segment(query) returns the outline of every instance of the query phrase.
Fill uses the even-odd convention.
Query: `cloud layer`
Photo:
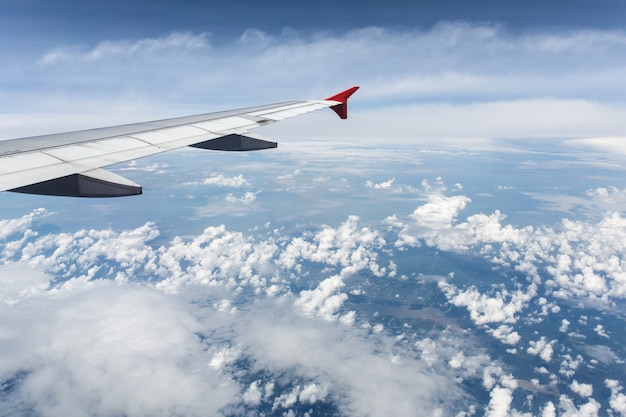
[[[579,30],[512,33],[500,26],[446,21],[426,30],[400,31],[374,27],[353,30],[345,34],[285,32],[277,37],[252,29],[247,30],[239,38],[223,43],[213,43],[210,34],[181,32],[158,37],[123,41],[103,41],[94,45],[60,45],[37,57],[20,55],[21,61],[1,70],[0,94],[6,98],[0,121],[6,137],[160,117],[298,98],[322,98],[338,90],[357,83],[363,87],[354,101],[354,116],[360,119],[351,136],[445,138],[473,137],[619,137],[625,133],[623,97],[626,35],[620,31]],[[37,120],[38,129],[28,121]],[[81,114],[79,121],[70,114]]]
[[[215,414],[238,415],[253,406],[270,407],[279,412],[320,402],[332,405],[346,415],[382,415],[392,409],[399,415],[408,415],[416,408],[438,409],[445,406],[446,378],[436,375],[420,362],[407,357],[402,367],[391,357],[392,339],[380,333],[375,337],[389,347],[379,350],[368,341],[368,332],[354,327],[355,313],[345,310],[342,279],[367,271],[382,277],[387,269],[378,265],[376,251],[384,242],[376,232],[358,225],[358,218],[352,217],[337,229],[327,227],[291,240],[280,238],[258,239],[214,226],[192,239],[175,238],[169,245],[156,248],[149,244],[160,234],[153,224],[119,233],[108,230],[82,230],[72,234],[37,236],[22,229],[48,213],[42,210],[7,224],[3,252],[3,334],[1,372],[5,385],[3,408],[22,413],[31,408],[44,415],[194,415]],[[317,276],[305,277],[322,267],[339,272],[316,284]],[[292,397],[266,388],[264,395],[255,390],[270,383],[283,390],[293,384]],[[414,383],[430,387],[415,392]],[[26,274],[34,278],[20,279]]]
[[[441,178],[432,183],[422,182],[424,201],[411,213],[390,215],[376,226],[364,226],[355,215],[335,226],[317,226],[290,236],[268,228],[245,233],[214,225],[197,235],[175,237],[166,244],[154,244],[162,233],[154,222],[129,230],[81,229],[74,232],[40,233],[40,222],[56,215],[40,209],[16,219],[2,220],[2,333],[0,373],[4,385],[2,407],[19,415],[33,409],[43,415],[149,415],[204,414],[243,415],[254,410],[277,414],[329,407],[344,415],[413,415],[416,408],[434,413],[472,415],[480,404],[462,394],[466,387],[484,386],[485,415],[520,414],[525,407],[514,399],[522,393],[563,394],[529,408],[550,415],[598,414],[599,408],[621,409],[621,385],[608,381],[604,387],[577,370],[620,361],[612,349],[614,326],[595,317],[560,315],[578,303],[596,311],[611,312],[626,296],[623,268],[623,220],[618,213],[607,213],[599,220],[562,221],[559,225],[516,227],[506,223],[502,213],[462,215],[473,203],[458,183],[448,191]],[[475,329],[465,330],[453,320],[423,312],[429,321],[446,323],[444,331],[424,333],[409,320],[395,324],[357,301],[361,297],[378,297],[389,285],[410,292],[413,285],[421,285],[419,292],[438,291],[449,305],[464,311]],[[487,260],[502,279],[492,285],[457,278],[454,272],[428,279],[407,266],[423,247]],[[520,356],[537,364],[534,372],[523,376],[477,346],[479,332],[502,344],[509,358]],[[594,334],[605,341],[570,352],[565,337],[583,341]],[[236,188],[239,176],[216,175],[216,183]],[[363,187],[377,193],[395,193],[396,180],[387,187]],[[608,388],[613,394],[605,401],[593,394]],[[554,332],[537,327],[543,323],[555,323]],[[617,376],[603,369],[604,379],[612,382]],[[606,193],[589,191],[589,199]]]

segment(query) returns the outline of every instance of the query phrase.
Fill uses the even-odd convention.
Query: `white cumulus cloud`
[[[249,182],[243,177],[243,174],[240,174],[234,177],[227,177],[222,174],[218,174],[211,177],[206,178],[202,180],[202,183],[206,185],[221,187],[240,188],[245,186],[249,186]]]

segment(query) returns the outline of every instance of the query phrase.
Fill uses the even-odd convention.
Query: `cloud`
[[[593,389],[592,385],[588,384],[580,383],[578,381],[574,380],[570,386],[573,392],[577,393],[579,395],[584,398],[589,397],[593,394]]]
[[[568,415],[589,417],[598,416],[598,413],[601,407],[599,403],[595,399],[591,398],[587,403],[582,404],[578,407],[572,399],[565,395],[561,395],[559,398],[559,407],[562,415]]]
[[[370,180],[366,181],[365,185],[369,188],[380,189],[390,189],[395,180],[395,178],[390,179],[390,180],[379,183],[374,183]]]
[[[445,281],[439,281],[439,288],[443,291],[447,298],[449,303],[461,307],[466,307],[470,314],[471,319],[478,325],[490,323],[516,323],[518,319],[518,315],[527,304],[536,294],[536,287],[531,286],[527,292],[520,290],[510,292],[506,290],[498,291],[492,296],[481,293],[477,288],[473,286],[463,290]],[[519,336],[512,332],[511,326],[500,326],[497,331],[493,332],[494,337],[498,337],[510,345],[519,340]]]
[[[163,247],[152,244],[160,232],[154,223],[119,232],[111,230],[82,230],[38,236],[31,231],[41,210],[17,222],[6,223],[29,239],[18,239],[11,257],[22,260],[3,265],[2,333],[0,378],[14,387],[4,393],[1,406],[49,415],[128,415],[219,414],[264,405],[289,412],[300,405],[310,407],[322,402],[338,408],[346,416],[410,415],[418,408],[434,411],[454,407],[451,396],[462,402],[461,390],[450,386],[447,376],[434,373],[409,351],[400,352],[393,337],[381,332],[372,333],[352,326],[356,317],[340,305],[345,299],[342,280],[363,270],[381,277],[385,270],[377,265],[377,252],[385,242],[375,231],[361,226],[354,216],[336,228],[326,226],[286,241],[281,237],[257,237],[227,230],[224,226],[208,227],[200,236],[176,237]],[[311,289],[295,292],[292,280],[336,266],[339,274],[318,282],[315,275]],[[14,274],[29,271],[28,261],[35,267],[30,278],[16,282]],[[280,289],[270,297],[265,295],[273,285]],[[415,392],[416,383],[428,388]]]
[[[574,338],[557,332],[565,313],[582,304],[608,311],[621,299],[621,215],[606,212],[596,219],[569,220],[550,225],[520,226],[508,221],[503,212],[479,212],[474,206],[481,201],[461,194],[463,187],[446,187],[441,179],[417,187],[407,208],[383,222],[351,216],[320,226],[308,223],[292,231],[267,226],[246,232],[214,224],[199,232],[177,236],[161,223],[150,222],[125,230],[97,228],[50,232],[39,223],[50,214],[43,210],[2,222],[11,231],[0,243],[6,291],[0,294],[17,315],[24,314],[22,323],[34,323],[42,317],[25,313],[27,304],[59,309],[51,300],[64,299],[65,317],[82,314],[110,332],[140,331],[130,325],[116,327],[81,310],[86,303],[101,307],[109,298],[120,311],[134,306],[157,324],[161,318],[151,311],[165,302],[164,312],[184,320],[182,344],[191,347],[189,360],[201,364],[199,390],[220,382],[229,389],[222,392],[225,414],[241,414],[259,407],[287,413],[329,406],[346,415],[408,414],[417,407],[445,415],[471,409],[461,393],[466,386],[476,387],[485,369],[511,357],[544,361],[545,373],[536,369],[537,385],[507,382],[500,373],[480,392],[489,402],[486,413],[520,413],[520,390],[545,389],[552,402],[533,406],[533,412],[593,412],[599,402],[605,410],[609,399],[582,397],[572,386],[574,379],[580,392],[587,392],[584,369],[603,355],[615,363],[620,358],[606,346],[586,348],[575,343],[570,356],[552,337]],[[460,273],[437,275],[438,284],[428,288],[445,303],[462,308],[459,322],[440,332],[433,328],[426,336],[411,328],[412,324],[372,318],[367,283],[396,289],[401,284],[411,292],[416,274],[439,261]],[[483,259],[495,276],[464,277],[449,259]],[[491,357],[472,345],[474,336],[486,333],[506,344],[509,349]],[[608,320],[601,329],[592,313],[574,329],[595,337],[594,329],[617,337]],[[99,398],[101,388],[87,381],[71,401],[88,404],[90,398]],[[197,367],[179,367],[177,360],[165,355],[167,366],[180,373],[182,387]],[[21,387],[23,375],[11,368],[3,378]],[[27,408],[30,403],[16,389],[8,400]],[[102,350],[120,349],[122,356],[132,354],[116,344],[101,342]],[[127,302],[116,299],[129,287],[138,289]],[[416,394],[410,390],[428,380],[428,390]],[[75,373],[70,363],[67,370],[60,364],[51,372]],[[28,279],[16,282],[18,271],[29,271]],[[27,354],[21,363],[31,364],[35,355]],[[450,390],[450,405],[440,398]],[[573,397],[553,395],[557,388]],[[428,264],[421,263],[423,252],[429,253]],[[53,325],[49,332],[68,335]],[[462,323],[464,310],[473,322]],[[51,342],[42,335],[41,347]],[[138,406],[128,399],[128,407]],[[89,375],[95,368],[84,368]]]
[[[117,119],[120,123],[235,107],[300,98],[323,98],[340,89],[357,83],[363,87],[353,101],[352,113],[358,124],[326,122],[324,127],[315,118],[297,125],[285,126],[282,136],[294,128],[334,137],[390,139],[395,138],[511,138],[532,137],[584,138],[623,136],[626,109],[618,101],[624,96],[625,34],[619,31],[583,30],[512,33],[496,25],[462,22],[444,22],[427,29],[394,30],[373,26],[340,33],[292,33],[275,36],[251,29],[238,38],[215,44],[206,33],[177,32],[149,38],[119,41],[104,40],[91,45],[53,46],[34,62],[30,56],[19,56],[20,73],[0,68],[0,94],[11,107],[0,108],[0,125],[7,125],[3,137],[19,136],[107,124]],[[327,63],[332,61],[334,72],[327,71]]]
[[[294,413],[302,407],[334,407],[345,415],[412,415],[417,406],[434,413],[472,409],[462,398],[462,380],[474,385],[496,361],[472,345],[468,330],[445,330],[438,336],[416,338],[407,326],[401,338],[387,321],[371,322],[350,297],[367,295],[367,290],[355,293],[352,279],[387,280],[391,271],[405,267],[395,256],[392,268],[387,259],[396,249],[424,245],[481,256],[496,266],[506,266],[531,278],[527,283],[520,279],[512,289],[505,284],[489,287],[467,285],[453,276],[441,277],[438,286],[450,304],[465,308],[474,323],[502,342],[518,348],[508,354],[539,356],[551,370],[537,377],[539,385],[552,387],[549,381],[561,371],[573,393],[584,396],[591,385],[575,372],[586,361],[581,355],[563,355],[554,341],[541,334],[529,341],[520,324],[530,315],[559,314],[555,304],[537,293],[568,288],[567,281],[554,288],[538,277],[560,261],[555,250],[570,251],[579,240],[598,239],[599,222],[572,222],[563,227],[514,227],[506,224],[502,213],[476,214],[463,218],[462,213],[473,203],[464,195],[447,196],[443,182],[421,187],[431,195],[413,211],[377,226],[351,215],[336,226],[314,226],[292,236],[264,229],[261,236],[230,230],[225,226],[210,226],[198,234],[162,239],[159,225],[150,222],[129,230],[92,229],[38,235],[36,222],[49,214],[43,209],[6,223],[14,231],[2,240],[5,314],[0,326],[15,335],[19,327],[29,329],[24,335],[9,337],[5,358],[17,357],[17,362],[0,361],[3,381],[15,378],[17,388],[6,400],[29,408],[29,398],[67,396],[58,407],[84,409],[94,397],[103,401],[95,413],[128,413],[142,400],[166,385],[158,375],[152,375],[152,383],[123,395],[114,389],[104,394],[110,380],[121,377],[113,361],[143,363],[160,358],[154,365],[163,376],[172,373],[180,388],[194,383],[194,388],[179,400],[191,404],[189,414],[205,407],[201,393],[219,385],[211,410],[230,410],[235,414],[260,407]],[[493,372],[491,384],[485,379],[485,395],[490,395],[486,415],[518,412],[514,398],[527,385],[508,380],[504,371]],[[567,397],[554,398],[553,408],[572,413],[593,411],[598,403],[591,391],[582,404]],[[79,348],[95,355],[115,351],[108,359],[89,360],[93,367],[82,365]],[[163,394],[159,411],[175,413],[177,401]],[[579,244],[594,256],[607,253],[602,246]],[[39,333],[32,348],[20,349],[31,331]],[[91,377],[101,368],[113,367],[97,384]],[[131,344],[120,346],[127,332],[141,333]],[[82,381],[82,388],[66,395],[70,385],[67,379]],[[17,283],[14,274],[31,268],[30,278]],[[52,387],[48,374],[64,374],[57,387]],[[56,342],[49,360],[38,353]],[[413,386],[427,382],[428,389],[415,394]],[[589,356],[606,354],[606,346],[588,352]],[[548,403],[536,406],[549,415],[552,409]],[[35,326],[36,322],[51,323],[45,332]],[[74,347],[69,340],[82,336],[86,339]],[[148,367],[137,366],[137,375],[146,375]],[[41,402],[43,410],[56,410],[51,403]],[[611,282],[609,270],[603,266],[604,280]],[[171,343],[181,345],[163,354]],[[622,296],[613,292],[605,302]],[[114,409],[112,398],[123,401]],[[43,311],[55,311],[44,318]]]
[[[280,255],[277,263],[284,268],[292,268],[298,265],[298,260],[307,260],[317,262],[323,262],[329,265],[342,267],[341,274],[346,275],[364,268],[370,269],[375,275],[379,275],[383,272],[376,262],[377,255],[371,250],[381,246],[385,243],[384,239],[375,231],[367,227],[358,227],[359,216],[351,216],[336,229],[326,226],[312,236],[310,241],[304,237],[293,239]]]
[[[235,204],[240,203],[247,205],[249,205],[254,201],[256,200],[256,193],[252,192],[246,192],[242,197],[238,198],[232,194],[229,193],[225,198],[226,202]]]
[[[399,230],[396,246],[417,246],[424,244],[444,250],[461,252],[476,251],[493,263],[513,267],[518,271],[525,273],[531,280],[526,296],[520,293],[518,300],[524,303],[537,294],[537,285],[542,281],[537,271],[544,271],[550,276],[545,281],[545,288],[557,297],[564,299],[579,297],[609,305],[612,299],[623,299],[626,295],[626,284],[622,278],[626,267],[620,260],[626,251],[622,237],[626,229],[626,222],[618,212],[607,213],[597,222],[563,220],[556,228],[545,226],[536,228],[528,226],[519,228],[504,224],[505,217],[498,209],[489,215],[481,213],[469,216],[465,221],[459,221],[458,216],[470,201],[466,196],[446,196],[438,192],[428,196],[428,203],[420,206],[404,221],[396,217],[387,219],[387,223]],[[470,288],[463,291],[463,296],[476,300],[488,301],[474,289]],[[452,284],[444,283],[439,284],[447,291],[450,298],[460,295]],[[510,320],[511,315],[502,310],[495,308],[502,321]],[[510,294],[506,291],[496,297],[499,303]],[[458,298],[460,305],[469,305],[470,301]],[[524,306],[517,304],[516,311]],[[486,304],[473,302],[477,306]]]
[[[219,187],[241,188],[245,186],[249,186],[249,182],[244,178],[242,173],[237,176],[229,178],[222,174],[218,174],[211,177],[202,180],[202,184]]]
[[[584,347],[584,351],[593,358],[601,363],[606,364],[618,363],[622,361],[616,353],[611,350],[608,346],[598,345],[589,345]]]
[[[358,130],[368,137],[382,139],[387,137],[400,138],[407,141],[413,138],[496,138],[501,139],[532,138],[560,138],[565,139],[606,135],[617,137],[623,136],[626,127],[621,120],[626,113],[626,107],[584,99],[544,98],[521,98],[514,100],[503,100],[466,104],[457,103],[413,104],[391,109],[369,110],[358,116]],[[491,148],[502,150],[507,148],[491,142]],[[454,120],[454,125],[442,126],[443,120]],[[467,148],[467,144],[457,140],[453,144]],[[471,148],[480,149],[480,143],[473,143]],[[385,123],[380,125],[382,119]]]
[[[166,168],[170,165],[166,163],[161,164],[155,163],[149,165],[145,164],[140,164],[135,160],[128,162],[126,167],[119,169],[122,171],[142,171],[146,172],[162,174],[166,172]]]
[[[262,397],[262,393],[258,385],[259,385],[258,381],[253,381],[243,395],[243,399],[245,403],[255,406],[259,405]]]
[[[529,341],[529,345],[527,352],[531,355],[537,355],[546,362],[550,362],[552,360],[553,350],[556,340],[548,342],[546,338],[542,336],[540,340],[534,341]]]
[[[45,53],[41,61],[42,64],[49,65],[60,63],[60,61],[66,61],[71,63],[88,62],[94,62],[114,59],[117,57],[131,57],[137,55],[186,50],[199,50],[206,49],[209,45],[206,34],[195,34],[183,32],[175,32],[169,35],[156,38],[146,38],[135,41],[105,41],[99,42],[96,46],[91,49],[83,50],[77,48],[71,49],[56,49]]]
[[[623,135],[617,135],[613,137],[593,137],[571,140],[566,142],[565,145],[572,148],[577,149],[583,148],[590,149],[594,151],[613,153],[621,155],[626,154],[626,147],[624,144]],[[606,197],[606,194],[600,194],[601,197]]]
[[[608,212],[616,212],[620,213],[626,202],[626,193],[614,186],[589,189],[578,195],[568,195],[540,192],[524,192],[524,194],[540,202],[542,208],[553,211],[557,211],[566,214],[568,218],[575,216],[582,212],[588,217],[597,217]],[[613,162],[606,161],[601,162],[587,164],[592,170],[594,166],[611,169]],[[607,151],[617,156],[623,153],[617,149],[610,149],[608,146],[603,152]],[[547,169],[560,169],[556,163],[551,166],[546,166]],[[571,141],[566,141],[562,144],[567,147]],[[622,142],[618,139],[614,139],[616,145]],[[536,166],[530,169],[537,169],[540,167]]]
[[[33,222],[35,220],[46,216],[50,214],[43,208],[39,208],[34,210],[30,213],[18,219],[4,219],[0,220],[0,239],[4,240],[10,237],[15,234],[24,233]]]
[[[610,338],[608,334],[606,332],[603,326],[604,325],[599,324],[595,326],[593,330],[600,336],[606,338]]]
[[[495,387],[490,393],[490,400],[487,406],[485,416],[494,417],[504,417],[509,415],[512,399],[513,399],[511,390],[507,388],[499,387]]]
[[[339,291],[345,286],[343,280],[363,270],[367,270],[375,276],[382,277],[386,272],[386,268],[382,268],[376,263],[378,255],[375,250],[380,248],[385,242],[379,234],[370,229],[365,227],[358,229],[357,225],[358,217],[352,216],[337,229],[326,227],[313,236],[312,241],[308,242],[300,238],[295,239],[287,246],[276,262],[283,267],[301,269],[301,261],[314,261],[341,267],[339,273],[323,280],[314,289],[301,291],[294,304],[307,314],[315,314],[328,320],[338,319],[345,324],[351,324],[354,320],[354,312],[347,312],[341,317],[337,314],[348,295]]]
[[[505,374],[500,367],[490,366],[484,370],[483,381],[483,385],[489,390],[490,400],[486,407],[485,416],[496,417],[511,415],[512,410],[513,392],[518,386],[517,381],[509,374]]]
[[[519,244],[524,242],[525,229],[516,229],[508,225],[503,226],[501,222],[506,218],[498,209],[489,215],[481,213],[468,217],[466,222],[457,223],[457,218],[471,200],[468,196],[446,196],[439,192],[428,193],[428,203],[420,206],[409,216],[411,221],[406,223],[396,221],[395,226],[402,228],[398,233],[399,238],[395,244],[399,247],[406,245],[419,245],[421,240],[429,246],[436,246],[444,250],[465,251],[472,247],[486,243],[509,242]]]
[[[518,332],[514,331],[512,326],[504,325],[500,325],[494,330],[488,330],[489,333],[494,337],[499,340],[503,343],[509,345],[515,345],[522,339]]]
[[[0,265],[0,301],[9,305],[17,303],[24,299],[45,293],[49,285],[49,276],[43,271],[37,268],[33,268],[27,261],[20,262],[11,262]]]
[[[202,365],[211,359],[197,334],[199,327],[194,317],[181,310],[176,300],[150,288],[141,286],[119,286],[111,282],[99,281],[84,286],[55,291],[54,297],[42,293],[3,309],[2,331],[7,337],[3,338],[0,370],[3,380],[13,379],[15,386],[3,400],[5,408],[11,402],[44,416],[63,415],[171,415],[185,410],[186,415],[204,415],[208,411],[215,413],[233,399],[239,390],[231,378]]]
[[[347,294],[338,292],[344,285],[340,276],[337,275],[326,279],[319,284],[318,287],[313,290],[302,291],[299,298],[295,301],[295,305],[300,308],[307,314],[316,314],[328,320],[339,318],[336,314],[341,307],[344,301],[348,298]]]
[[[605,381],[605,386],[611,390],[610,405],[613,410],[619,412],[621,416],[626,416],[626,396],[621,392],[623,388],[617,380],[607,379]]]
[[[267,316],[260,315],[255,319],[250,321],[240,335],[245,345],[257,347],[255,355],[257,366],[268,366],[275,369],[289,369],[297,365],[304,378],[316,378],[315,387],[309,383],[284,395],[275,405],[283,406],[298,401],[310,402],[314,393],[316,399],[325,397],[328,387],[336,398],[340,399],[339,409],[343,414],[372,416],[385,415],[391,411],[396,415],[413,415],[416,406],[426,407],[431,413],[444,405],[443,391],[440,383],[441,377],[428,370],[419,362],[408,360],[401,365],[393,363],[388,356],[372,354],[371,346],[363,345],[361,338],[354,338],[351,330],[336,327],[320,326],[315,320],[309,321],[306,328],[300,327],[286,316],[275,317],[269,321]],[[423,389],[416,391],[414,385],[424,382]]]

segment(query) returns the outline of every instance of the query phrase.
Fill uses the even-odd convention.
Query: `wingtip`
[[[359,86],[354,86],[334,95],[326,99],[327,100],[339,101],[343,102],[347,101],[350,96],[360,88]]]
[[[354,86],[352,87],[325,99],[327,100],[340,102],[341,103],[330,107],[338,114],[341,119],[347,119],[348,115],[347,114],[347,103],[350,96],[360,88],[359,86]]]

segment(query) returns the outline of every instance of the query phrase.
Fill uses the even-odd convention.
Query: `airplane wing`
[[[0,141],[0,190],[34,194],[82,197],[115,197],[142,194],[142,187],[127,179],[101,168],[106,166],[187,146],[211,150],[234,151],[247,151],[274,148],[278,145],[249,132],[248,130],[320,109],[330,107],[343,119],[347,118],[347,99],[360,87],[353,87],[323,100],[293,101],[227,111],[73,132]]]

